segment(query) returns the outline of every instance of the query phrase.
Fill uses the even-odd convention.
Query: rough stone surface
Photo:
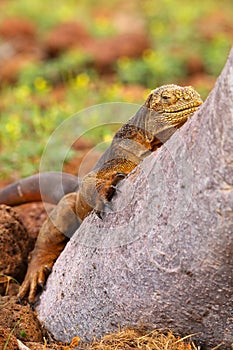
[[[146,325],[150,327],[169,328],[183,335],[198,333],[194,338],[198,344],[205,344],[207,350],[223,342],[221,349],[231,349],[233,341],[233,155],[233,50],[225,68],[208,99],[200,109],[157,153],[148,157],[136,171],[120,185],[121,194],[114,198],[114,206],[119,211],[107,214],[102,222],[93,213],[87,218],[73,237],[57,261],[38,306],[39,316],[47,328],[56,338],[67,342],[77,335],[87,341],[111,331],[115,331],[121,326],[135,326]]]

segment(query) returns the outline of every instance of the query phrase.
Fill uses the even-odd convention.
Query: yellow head
[[[155,111],[162,115],[165,121],[170,122],[175,125],[180,122],[184,122],[190,115],[194,113],[197,109],[203,102],[200,96],[191,86],[187,86],[183,87],[172,84],[168,84],[152,90],[148,98],[145,103],[146,107]]]

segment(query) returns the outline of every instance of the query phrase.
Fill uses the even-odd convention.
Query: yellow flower
[[[22,101],[24,101],[26,99],[30,96],[30,88],[26,85],[20,85],[19,87],[15,89],[15,95],[17,99],[17,100]]]
[[[85,73],[82,73],[78,75],[77,76],[75,80],[75,85],[78,87],[84,87],[88,85],[90,80],[89,76]]]
[[[143,54],[143,59],[146,61],[153,61],[155,59],[156,55],[155,51],[151,50],[152,49],[148,49],[144,51]]]
[[[44,78],[40,77],[36,77],[34,81],[34,85],[37,90],[39,91],[43,91],[44,92],[48,91],[49,88],[48,83]]]
[[[8,133],[10,138],[14,139],[18,139],[20,137],[21,133],[21,126],[20,119],[19,115],[15,114],[13,114],[9,116],[9,121],[5,126],[6,130]]]

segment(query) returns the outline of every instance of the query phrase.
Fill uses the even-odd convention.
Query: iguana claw
[[[99,219],[103,220],[102,213],[102,212],[95,210],[94,211],[95,213]]]
[[[19,292],[17,296],[19,301],[22,302],[22,301],[28,294],[28,300],[30,304],[34,304],[35,300],[35,297],[38,291],[38,287],[42,289],[43,291],[44,287],[48,274],[48,273],[44,267],[36,266],[33,264],[34,265],[30,265],[27,274],[23,283],[19,290]],[[34,261],[35,263],[35,258]]]

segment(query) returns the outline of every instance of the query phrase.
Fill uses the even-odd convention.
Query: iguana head
[[[149,96],[145,103],[146,107],[158,113],[155,113],[162,122],[168,123],[171,125],[176,126],[185,122],[189,116],[193,114],[203,102],[199,94],[190,86],[181,87],[181,86],[171,84],[162,86],[151,91]]]

